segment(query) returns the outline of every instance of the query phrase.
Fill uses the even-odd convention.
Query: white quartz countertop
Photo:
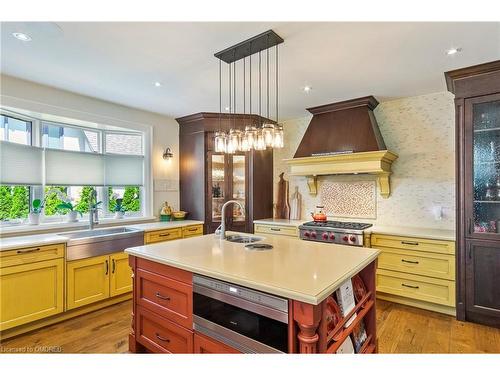
[[[41,246],[59,243],[66,243],[69,239],[63,235],[68,232],[67,232],[41,234],[16,236],[10,237],[0,238],[0,251],[3,251],[26,247]],[[139,224],[131,224],[116,226],[112,227],[120,227],[135,228],[146,232],[165,229],[184,227],[192,225],[200,225],[204,223],[203,221],[187,220],[181,220],[183,221],[159,222],[154,222]],[[100,227],[97,229],[102,229],[107,227]]]
[[[129,248],[124,251],[132,255],[188,271],[307,303],[318,304],[339,287],[344,281],[357,273],[377,258],[380,250],[307,241],[292,237],[278,236],[260,236],[262,243],[270,244],[275,248],[265,251],[247,250],[244,244],[234,243],[219,239],[212,234],[190,238]]]
[[[365,230],[365,232],[370,233],[374,233],[379,234],[422,238],[439,240],[452,241],[456,241],[456,232],[453,230],[438,229],[430,228],[406,227],[400,226],[383,226],[375,225]]]
[[[254,220],[254,224],[275,225],[293,227],[297,227],[307,221],[305,220],[293,220],[285,219],[267,218],[269,219],[264,219]]]

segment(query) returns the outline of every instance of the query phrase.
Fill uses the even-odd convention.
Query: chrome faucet
[[[225,211],[226,207],[230,204],[236,204],[242,209],[243,213],[245,210],[241,203],[235,200],[229,200],[223,204],[221,211],[221,225],[216,229],[215,234],[217,237],[218,235],[220,239],[225,239],[225,230],[226,232],[225,225],[225,220],[226,216],[225,215]]]
[[[93,231],[95,224],[99,224],[98,220],[97,193],[96,189],[92,189],[90,194],[89,201],[89,229]]]

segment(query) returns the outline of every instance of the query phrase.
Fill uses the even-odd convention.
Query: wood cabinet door
[[[128,254],[121,252],[110,255],[111,270],[110,275],[110,295],[111,297],[129,292],[131,292],[133,287],[132,274],[132,270],[128,263]]]
[[[237,350],[231,347],[213,339],[195,332],[194,335],[194,354],[235,354],[242,353]]]
[[[109,256],[102,256],[67,262],[67,309],[71,309],[76,308],[105,299],[109,297],[109,287],[110,267]]]
[[[21,265],[2,268],[0,270],[0,294],[1,298],[0,309],[0,331],[43,318],[63,312],[64,308],[63,304],[64,282],[64,259],[57,259]]]
[[[466,315],[473,320],[482,323],[500,326],[500,243],[493,241],[468,240],[466,243]]]

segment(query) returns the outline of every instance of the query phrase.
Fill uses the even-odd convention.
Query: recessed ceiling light
[[[312,87],[310,86],[305,86],[303,89],[303,90],[305,93],[309,93],[312,89]]]
[[[229,111],[230,109],[230,107],[225,107],[225,111]]]
[[[28,42],[32,40],[32,38],[27,34],[19,32],[15,32],[11,34],[15,37],[15,38],[24,42]]]
[[[457,53],[462,51],[462,48],[450,48],[452,49],[448,49],[446,52],[447,55],[453,55]]]
[[[154,82],[154,86],[156,87],[160,87],[163,85],[161,83],[157,81],[158,82]]]

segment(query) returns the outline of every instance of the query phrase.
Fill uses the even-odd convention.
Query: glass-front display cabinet
[[[245,232],[248,231],[246,218],[248,207],[247,195],[248,187],[248,167],[247,156],[244,154],[220,154],[210,152],[208,158],[209,176],[207,189],[210,193],[210,198],[208,208],[211,222],[208,223],[211,231],[215,231],[221,223],[222,217],[222,206],[229,200],[235,200],[240,202],[241,206],[234,204],[227,207],[226,212],[226,229],[229,230]]]
[[[485,97],[472,98],[465,101],[465,116],[469,137],[466,137],[466,148],[470,153],[470,157],[466,157],[466,163],[469,167],[466,180],[466,193],[471,194],[466,208],[469,221],[468,231],[473,238],[488,238],[500,236],[500,95],[490,95]]]

